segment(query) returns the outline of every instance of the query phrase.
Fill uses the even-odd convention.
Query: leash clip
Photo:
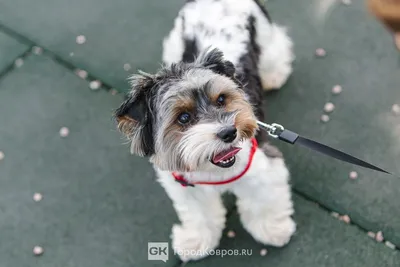
[[[258,124],[264,128],[265,128],[269,136],[270,136],[276,139],[277,138],[279,138],[279,133],[277,132],[282,132],[286,129],[281,125],[276,123],[268,124],[258,121],[257,122]]]

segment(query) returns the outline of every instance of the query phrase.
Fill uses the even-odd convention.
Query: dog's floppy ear
[[[224,55],[223,55],[222,51],[217,48],[212,49],[208,48],[204,52],[200,53],[195,62],[196,65],[199,65],[208,68],[217,73],[223,75],[230,77],[234,77],[235,72],[235,68],[233,64],[229,61],[224,59]]]
[[[127,98],[115,112],[114,116],[118,123],[118,129],[131,140],[131,153],[141,156],[151,156],[154,152],[154,142],[152,124],[153,126],[151,95],[151,91],[155,84],[154,78],[150,75],[141,73],[140,75],[135,75],[131,77],[131,81],[132,89]]]

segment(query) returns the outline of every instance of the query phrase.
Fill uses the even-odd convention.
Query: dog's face
[[[222,53],[215,49],[201,55],[192,63],[180,63],[161,70],[155,75],[144,74],[132,76],[132,90],[128,98],[115,113],[119,129],[131,140],[131,152],[141,156],[149,156],[152,162],[160,169],[171,171],[199,171],[215,166],[222,168],[229,168],[235,164],[235,155],[240,149],[241,142],[254,136],[257,129],[256,119],[252,107],[247,100],[239,82],[234,78],[235,70],[233,64],[223,59]]]

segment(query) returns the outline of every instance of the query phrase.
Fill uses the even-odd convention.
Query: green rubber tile
[[[391,110],[393,104],[400,104],[400,53],[395,49],[390,35],[382,25],[367,13],[363,1],[353,1],[353,5],[334,4],[322,21],[316,22],[316,6],[313,1],[297,1],[283,0],[267,2],[271,9],[275,11],[272,16],[288,26],[295,43],[296,58],[293,75],[286,86],[279,91],[266,95],[267,121],[280,123],[288,129],[341,150],[377,165],[400,176],[400,167],[398,163],[400,156],[400,117],[393,114]],[[323,156],[307,149],[273,141],[277,145],[282,149],[292,174],[292,181],[295,189],[303,193],[332,210],[349,214],[352,220],[369,231],[383,231],[385,238],[400,246],[400,207],[397,200],[400,193],[400,178],[390,176],[367,170]],[[324,124],[319,120],[326,102],[332,102],[336,108],[330,115],[330,121]],[[328,54],[323,58],[314,57],[315,48],[324,48]],[[339,95],[332,95],[331,90],[336,83],[343,87],[343,92]],[[358,179],[354,180],[349,179],[349,171],[358,171]]]
[[[315,204],[295,195],[294,197],[296,212],[294,218],[298,225],[297,231],[289,244],[282,248],[275,248],[262,245],[254,241],[252,237],[243,229],[237,213],[233,214],[228,221],[226,231],[233,230],[236,234],[234,238],[230,238],[225,234],[218,248],[213,255],[199,261],[186,264],[186,266],[205,266],[209,267],[220,266],[250,266],[254,267],[263,266],[288,267],[299,266],[314,266],[335,267],[339,266],[366,267],[373,267],[377,266],[396,267],[400,261],[400,253],[374,241],[355,226],[345,224],[334,218]],[[265,248],[269,251],[266,256],[262,256],[260,252]]]
[[[27,45],[23,44],[0,31],[0,74],[4,72],[14,61],[17,57],[24,53],[29,48]]]
[[[4,159],[0,161],[0,252],[0,266],[39,267],[92,266],[100,267],[137,266],[175,266],[173,258],[166,263],[147,260],[147,242],[168,242],[171,227],[176,218],[170,202],[161,186],[156,182],[153,171],[147,160],[131,156],[125,141],[116,130],[110,115],[123,98],[119,96],[113,96],[105,90],[91,91],[86,81],[80,79],[71,72],[44,56],[27,57],[24,65],[10,73],[0,82],[0,131],[0,149],[4,154]],[[31,251],[35,245],[44,247],[44,255],[36,258]],[[69,136],[62,138],[59,134],[60,127],[69,127]],[[34,202],[32,197],[36,191],[44,196],[40,202]]]
[[[73,0],[68,2],[61,0],[40,0],[36,1],[20,0],[11,1],[0,0],[0,23],[5,25],[56,53],[64,59],[72,62],[81,68],[86,70],[91,74],[119,89],[125,90],[128,86],[127,78],[129,73],[135,72],[139,69],[149,72],[156,70],[160,66],[161,58],[162,40],[172,27],[174,18],[184,1],[178,0],[167,1],[151,0],[142,1],[128,0],[118,0],[114,1],[100,0]],[[77,35],[85,35],[86,43],[80,46],[76,43]],[[130,64],[132,69],[128,72],[124,70],[124,64]]]

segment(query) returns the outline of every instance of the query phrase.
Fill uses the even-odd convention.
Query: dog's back
[[[211,47],[215,47],[223,51],[224,57],[235,65],[240,67],[240,61],[244,54],[249,52],[249,46],[255,42],[255,33],[256,23],[268,23],[268,16],[265,10],[258,5],[257,0],[190,0],[184,5],[175,21],[175,25],[174,29],[164,41],[164,48],[163,59],[165,63],[171,63],[181,61],[191,62],[197,56],[199,52]],[[263,36],[269,33],[270,27],[263,27]]]

